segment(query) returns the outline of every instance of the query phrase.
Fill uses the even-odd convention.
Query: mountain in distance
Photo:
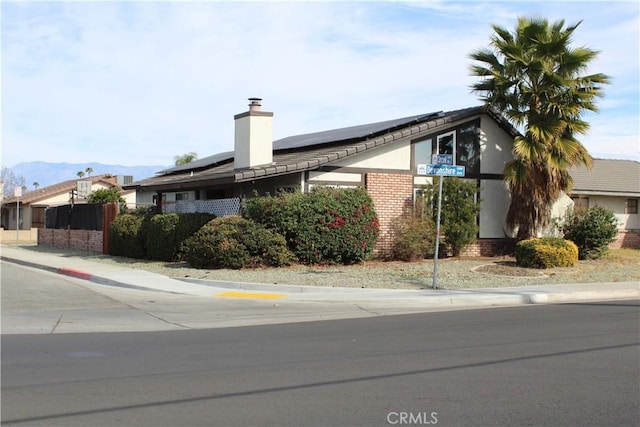
[[[33,162],[26,162],[18,164],[8,169],[17,177],[24,177],[26,186],[28,190],[33,190],[33,183],[37,182],[40,188],[55,184],[72,179],[80,179],[77,175],[79,171],[84,171],[88,168],[92,169],[91,175],[95,176],[103,174],[110,174],[116,176],[133,176],[133,180],[136,181],[155,176],[156,173],[173,166],[154,165],[156,166],[135,166],[107,165],[99,163],[53,163],[38,161]]]

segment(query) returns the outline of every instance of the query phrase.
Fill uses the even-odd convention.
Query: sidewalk
[[[245,299],[273,299],[288,301],[369,303],[374,305],[419,306],[430,308],[500,306],[570,302],[591,300],[635,298],[640,297],[640,284],[636,282],[619,282],[551,285],[454,290],[410,290],[337,288],[309,286],[274,285],[255,283],[238,283],[189,279],[175,279],[149,272],[104,264],[72,257],[67,258],[14,246],[1,245],[0,250],[0,259],[10,262],[90,281],[102,285],[142,290],[149,290],[206,297]]]

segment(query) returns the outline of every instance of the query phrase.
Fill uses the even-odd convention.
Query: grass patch
[[[640,249],[621,248],[623,249],[612,249],[600,260],[607,262],[614,262],[622,264],[640,264]]]

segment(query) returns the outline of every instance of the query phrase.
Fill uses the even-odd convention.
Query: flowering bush
[[[324,187],[316,187],[309,193],[289,193],[274,197],[270,196],[253,198],[245,201],[242,212],[243,216],[285,236],[288,246],[303,264],[330,264],[335,263],[350,264],[364,261],[373,251],[379,232],[379,223],[370,197],[363,188],[347,189],[336,189]]]

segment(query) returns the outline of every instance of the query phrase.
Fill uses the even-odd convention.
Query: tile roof
[[[216,185],[240,182],[314,169],[334,161],[377,147],[388,144],[411,135],[485,113],[490,115],[514,137],[518,132],[496,113],[483,107],[472,107],[443,113],[431,113],[382,122],[284,138],[274,142],[273,164],[235,171],[233,161],[233,152],[223,153],[205,158],[199,163],[191,163],[163,171],[163,175],[147,178],[125,186],[125,189],[143,189],[163,191],[172,191],[182,189],[192,189],[206,185]]]
[[[72,190],[77,188],[77,181],[80,179],[72,179],[24,193],[20,200],[20,204],[31,204],[60,194],[67,193]],[[83,178],[81,180],[90,180],[94,183],[103,182],[112,185],[112,186],[116,184],[116,178],[110,174],[103,174],[91,177]],[[14,195],[3,199],[2,204],[16,203],[17,199]]]
[[[589,170],[583,166],[571,169],[570,173],[574,181],[572,194],[625,195],[635,197],[640,197],[640,162],[631,160],[598,159],[594,159],[592,170]]]

